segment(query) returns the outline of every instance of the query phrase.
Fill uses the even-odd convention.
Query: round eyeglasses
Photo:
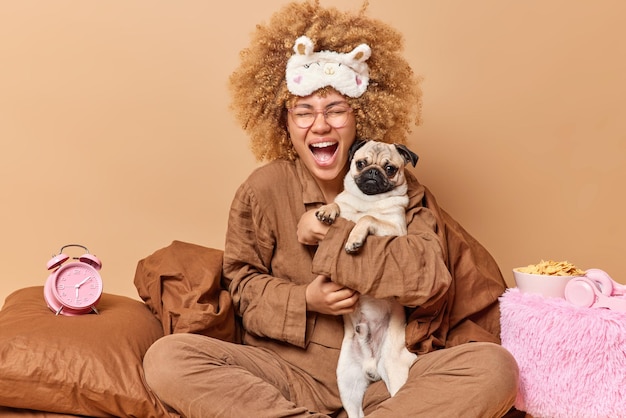
[[[287,109],[296,125],[301,128],[309,128],[314,124],[318,114],[323,114],[325,122],[333,128],[341,128],[347,124],[349,115],[353,110],[352,108],[344,104],[339,104],[337,105],[333,105],[323,110],[316,110],[306,107],[295,107]]]

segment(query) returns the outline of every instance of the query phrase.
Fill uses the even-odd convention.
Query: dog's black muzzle
[[[381,170],[374,168],[370,168],[359,175],[355,180],[357,186],[365,195],[374,195],[384,193],[393,189],[394,185]]]

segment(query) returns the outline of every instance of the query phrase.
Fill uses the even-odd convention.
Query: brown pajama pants
[[[330,415],[317,412],[340,406],[338,395],[268,350],[250,346],[234,344],[199,335],[187,334],[173,334],[158,340],[148,351],[144,360],[145,380],[160,399],[186,417],[218,418],[267,417],[326,417]],[[365,396],[364,409],[367,417],[443,417],[447,418],[460,417],[498,417],[504,415],[514,403],[517,389],[518,370],[514,358],[501,346],[489,343],[469,343],[419,356],[410,371],[409,380],[394,397],[390,398],[383,382],[376,382],[370,386]],[[342,411],[332,416],[346,416]]]

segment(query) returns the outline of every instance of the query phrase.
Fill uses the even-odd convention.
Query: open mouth
[[[309,145],[309,149],[310,149],[315,159],[319,162],[326,162],[330,160],[335,154],[338,148],[338,143],[334,142],[322,142],[318,143]]]

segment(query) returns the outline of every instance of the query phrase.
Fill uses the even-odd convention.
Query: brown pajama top
[[[357,255],[347,254],[342,247],[354,223],[341,218],[335,221],[325,238],[318,246],[308,246],[298,243],[296,233],[298,221],[304,212],[326,203],[313,177],[299,160],[293,161],[278,160],[256,169],[237,191],[231,207],[225,245],[223,273],[244,328],[243,343],[270,349],[286,361],[312,376],[333,393],[337,392],[335,370],[343,335],[342,318],[306,311],[305,288],[318,274],[328,275],[334,282],[377,297],[395,297],[407,307],[408,321],[406,335],[409,349],[419,354],[472,341],[499,342],[499,323],[498,298],[505,289],[505,283],[495,262],[488,252],[441,208],[427,188],[420,184],[412,173],[407,173],[409,204],[407,211],[408,235],[401,237],[370,237]]]

